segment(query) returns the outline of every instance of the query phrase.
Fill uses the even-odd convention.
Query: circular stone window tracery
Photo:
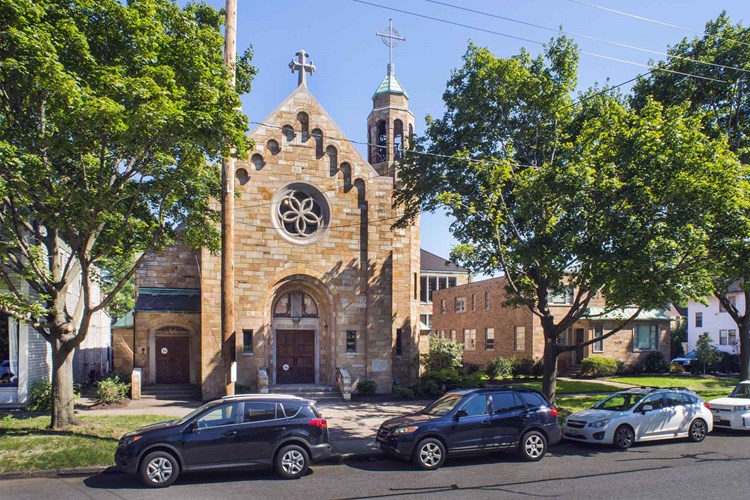
[[[309,184],[296,182],[283,187],[275,194],[272,205],[272,217],[275,227],[282,237],[291,242],[302,244],[312,243],[323,237],[328,228],[330,219],[330,211],[328,201],[321,191]]]

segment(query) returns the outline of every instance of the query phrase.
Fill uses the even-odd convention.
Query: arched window
[[[189,335],[190,331],[184,327],[176,326],[164,326],[157,329],[154,333],[156,335]]]
[[[326,149],[326,153],[329,158],[329,174],[332,176],[336,174],[338,170],[338,164],[337,151],[336,147],[332,146],[328,146]]]
[[[393,150],[395,160],[400,160],[403,155],[403,122],[397,118],[394,122],[394,140],[393,144],[394,152]]]
[[[299,112],[297,116],[297,120],[298,120],[300,124],[301,136],[301,140],[304,144],[309,138],[309,118],[306,112]]]
[[[374,163],[380,163],[386,161],[387,133],[387,126],[385,121],[381,121],[377,123],[376,141],[376,145]]]
[[[240,185],[245,185],[249,180],[249,175],[246,169],[244,168],[238,168],[236,171],[236,178]]]
[[[261,170],[265,164],[265,162],[261,154],[256,153],[254,154],[253,154],[251,158],[251,162],[256,170]]]
[[[276,318],[318,318],[319,314],[317,306],[314,300],[309,295],[304,292],[299,290],[295,290],[285,294],[277,301],[273,315]]]
[[[293,128],[289,125],[284,125],[282,129],[285,139],[287,143],[291,143],[294,141],[295,137],[295,133]]]
[[[272,139],[270,139],[267,143],[267,147],[273,156],[274,155],[278,154],[280,152],[280,148],[279,144],[276,140]]]
[[[322,158],[323,154],[323,133],[320,129],[316,128],[312,130],[312,136],[315,142],[316,158]]]

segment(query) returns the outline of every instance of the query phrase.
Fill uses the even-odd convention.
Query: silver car
[[[636,442],[687,437],[693,441],[700,443],[713,428],[713,416],[704,401],[693,392],[683,388],[641,388],[621,391],[606,398],[590,409],[577,412],[566,418],[563,428],[563,438],[575,441],[593,443],[611,444],[620,449],[627,449]]]

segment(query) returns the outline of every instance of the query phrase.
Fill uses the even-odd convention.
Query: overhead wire
[[[543,46],[546,44],[539,41],[513,35],[453,21],[384,5],[364,0],[351,0],[354,2],[417,17],[473,30],[535,44]],[[703,80],[711,81],[719,83],[727,83],[726,81],[714,78],[663,68],[650,68],[653,70],[666,72]],[[606,59],[637,66],[649,68],[649,66],[644,64],[608,56],[588,51],[581,51],[579,53],[594,57]]]

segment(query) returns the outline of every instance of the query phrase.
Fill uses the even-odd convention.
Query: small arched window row
[[[319,314],[317,305],[310,295],[300,290],[294,290],[283,295],[277,302],[274,309],[274,318],[318,318]]]

